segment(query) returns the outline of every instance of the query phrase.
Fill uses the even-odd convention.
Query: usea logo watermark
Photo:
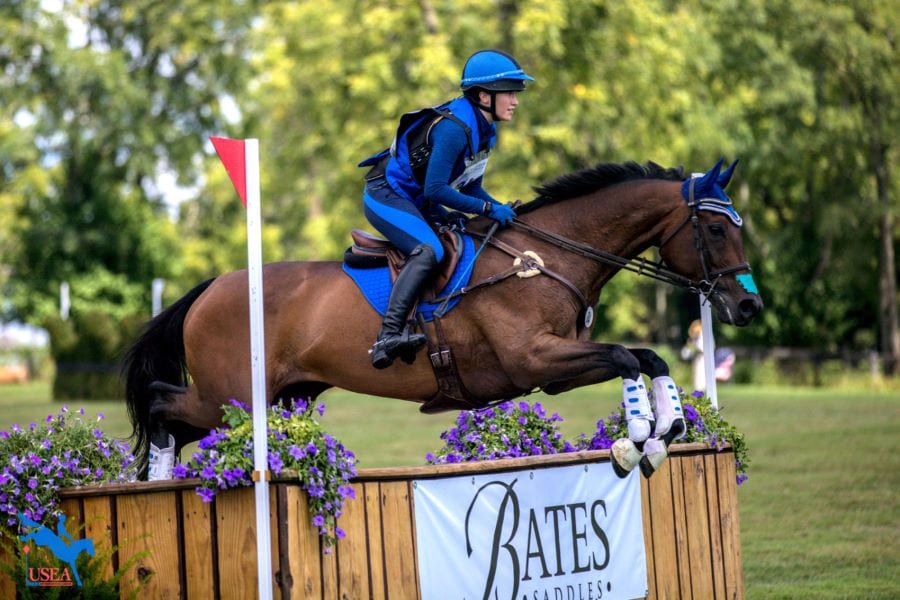
[[[82,552],[86,552],[90,557],[95,555],[93,540],[89,538],[75,539],[66,529],[66,515],[60,515],[56,532],[18,512],[20,531],[26,532],[18,537],[24,544],[22,548],[25,556],[25,587],[40,587],[83,586],[76,565],[77,559]],[[32,565],[31,554],[33,547],[46,547],[58,562],[54,565]]]

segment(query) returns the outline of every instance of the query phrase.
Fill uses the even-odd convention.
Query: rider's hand
[[[516,215],[515,211],[508,205],[497,203],[492,203],[490,207],[490,211],[485,215],[492,219],[498,221],[501,225],[505,226],[510,224]]]

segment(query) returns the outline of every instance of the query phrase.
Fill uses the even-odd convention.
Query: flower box
[[[150,553],[128,568],[120,584],[123,599],[142,582],[142,597],[169,598],[254,598],[257,588],[254,494],[251,488],[224,491],[207,504],[195,493],[196,480],[119,484],[65,489],[59,494],[73,532],[83,522],[83,535],[93,539],[99,556],[111,547],[119,548],[107,568],[109,576],[142,550]],[[609,461],[608,451],[600,450],[528,458],[404,468],[362,469],[352,483],[357,498],[346,502],[338,524],[348,533],[329,554],[323,554],[322,541],[308,514],[306,497],[295,480],[270,482],[273,584],[276,598],[420,598],[412,490],[412,480],[520,470]],[[650,480],[640,479],[648,579],[648,597],[740,598],[743,592],[735,462],[730,447],[718,453],[703,444],[676,444],[669,459]],[[0,575],[0,597],[13,597],[15,586],[24,582],[24,574],[19,582]],[[8,551],[0,560],[11,561]]]

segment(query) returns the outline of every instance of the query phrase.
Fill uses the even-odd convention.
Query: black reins
[[[513,226],[535,237],[560,248],[595,261],[615,266],[622,269],[698,293],[709,295],[714,289],[721,277],[743,270],[751,271],[750,265],[746,261],[714,272],[709,271],[709,248],[699,220],[700,202],[694,196],[695,179],[691,178],[689,186],[688,206],[691,213],[674,231],[665,238],[659,246],[659,251],[689,222],[693,224],[694,245],[699,255],[704,277],[700,282],[685,277],[669,269],[660,261],[655,261],[640,257],[632,259],[623,258],[619,256],[526,223],[517,218],[513,219]]]

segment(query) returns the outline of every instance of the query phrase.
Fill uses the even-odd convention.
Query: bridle
[[[688,223],[692,223],[694,235],[694,246],[698,253],[703,273],[703,280],[697,281],[687,278],[667,268],[663,261],[655,261],[640,257],[631,259],[624,258],[619,256],[526,223],[517,218],[513,219],[513,226],[555,246],[581,256],[622,269],[698,293],[707,295],[711,294],[722,277],[744,270],[751,271],[750,263],[744,262],[711,272],[709,268],[710,258],[709,245],[700,223],[699,215],[701,201],[694,196],[695,179],[691,178],[689,185],[689,197],[687,202],[690,212],[683,222],[670,233],[659,245],[659,252]]]
[[[711,272],[709,266],[711,257],[708,243],[699,219],[702,200],[694,197],[695,180],[691,179],[689,185],[689,197],[687,202],[690,212],[683,222],[672,231],[659,245],[659,251],[687,224],[691,222],[694,235],[694,246],[698,253],[703,271],[703,279],[698,281],[683,276],[666,267],[664,262],[639,257],[628,259],[530,224],[517,217],[512,220],[512,227],[561,249],[597,262],[611,265],[619,269],[625,270],[706,296],[711,295],[722,277],[744,270],[751,271],[750,264],[744,262]],[[590,311],[591,304],[584,294],[567,278],[537,262],[529,256],[494,237],[497,227],[496,222],[486,234],[469,231],[470,235],[483,240],[476,257],[487,244],[520,259],[520,264],[500,273],[495,274],[477,283],[455,289],[447,295],[429,302],[444,302],[434,314],[439,317],[443,316],[447,302],[454,297],[466,294],[476,289],[493,285],[521,272],[535,269],[564,285],[575,295],[582,307],[582,311]]]

